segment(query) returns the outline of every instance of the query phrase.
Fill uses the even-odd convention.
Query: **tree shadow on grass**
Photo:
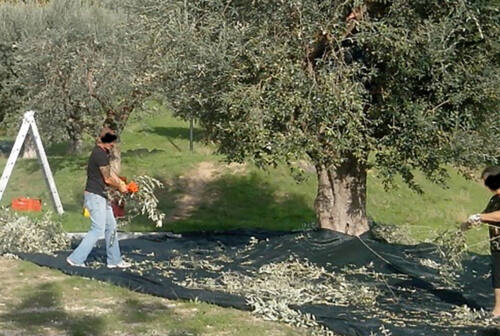
[[[189,135],[189,127],[154,127],[147,130],[148,133],[152,133],[173,139],[180,139],[189,140],[190,136]],[[198,141],[202,139],[203,131],[202,129],[197,127],[193,127],[193,136],[195,141]]]
[[[32,335],[47,334],[57,334],[61,332],[66,335],[92,335],[97,336],[109,334],[116,325],[107,325],[105,317],[95,316],[81,311],[80,309],[76,312],[69,312],[64,308],[65,303],[61,291],[55,283],[45,283],[33,288],[29,295],[25,297],[21,303],[13,308],[10,312],[0,315],[0,325],[7,323],[14,326],[22,335]],[[156,320],[167,318],[175,319],[174,310],[158,302],[144,302],[130,297],[112,310],[122,324],[144,324],[145,327]],[[170,332],[167,335],[199,335],[195,330],[181,330]],[[89,306],[85,308],[93,308]]]
[[[145,148],[140,148],[138,149],[132,149],[124,151],[122,151],[121,155],[122,159],[126,159],[134,157],[135,158],[143,158],[147,156],[154,155],[159,153],[163,153],[166,151],[161,149],[157,149],[149,150]]]
[[[166,307],[166,306],[156,302],[142,302],[138,300],[133,298],[129,298],[119,307],[120,320],[127,323],[148,323],[153,322],[156,318],[155,313],[160,314],[165,318],[169,318],[173,313],[172,309]]]
[[[285,231],[302,228],[306,224],[315,220],[315,213],[312,206],[312,202],[308,201],[304,195],[296,194],[281,194],[271,185],[255,172],[247,175],[226,175],[206,185],[202,200],[192,212],[186,218],[167,224],[176,231],[220,231],[244,228],[250,228]]]
[[[149,134],[150,133],[156,134],[160,136],[165,137],[167,140],[177,151],[182,152],[183,150],[181,146],[173,140],[190,140],[190,133],[189,127],[154,127],[147,130]],[[203,137],[203,129],[194,127],[193,130],[193,142],[199,142]]]
[[[63,157],[48,157],[49,166],[53,174],[54,174],[58,171],[65,169],[69,170],[71,172],[77,172],[86,171],[88,157],[78,156],[65,156]],[[28,173],[34,173],[38,171],[42,171],[42,166],[38,159],[25,159],[21,164],[23,165]]]
[[[62,169],[68,168],[72,171],[76,171],[86,167],[87,159],[86,154],[78,155],[70,155],[66,154],[67,144],[63,143],[53,144],[46,148],[45,149],[46,155],[51,169],[53,173]],[[22,153],[20,153],[16,161],[16,166],[24,166],[29,173],[33,173],[42,169],[41,165],[38,159],[22,159]],[[14,141],[0,141],[0,154],[6,158],[8,158],[12,149]],[[88,152],[88,148],[84,148],[83,153]]]
[[[119,320],[125,323],[148,325],[159,319],[164,320],[177,320],[178,317],[174,309],[168,307],[158,302],[143,302],[134,298],[129,298],[118,308]],[[196,336],[200,334],[195,329],[182,327],[177,330],[171,330],[165,335],[172,336]]]
[[[87,165],[90,155],[90,151],[84,155],[80,155],[52,156],[48,157],[49,164],[52,172],[54,174],[58,171],[66,169],[72,172],[82,172],[82,174],[86,174]],[[164,150],[158,149],[149,150],[144,148],[122,151],[122,160],[126,160],[130,158],[142,158],[164,152]],[[42,167],[38,159],[24,159],[22,163],[28,173],[33,173],[37,171],[41,171]]]
[[[34,335],[38,334],[43,329],[58,330],[73,335],[104,335],[106,323],[102,318],[83,313],[68,313],[65,309],[61,293],[57,286],[51,283],[47,283],[38,286],[34,289],[32,294],[24,298],[22,302],[8,313],[0,315],[0,321],[14,323],[21,330],[25,330],[27,334]]]
[[[0,155],[1,155],[7,158],[9,156],[11,151],[14,144],[14,141],[7,140],[4,140],[0,141]]]
[[[69,155],[69,151],[70,145],[68,142],[52,143],[44,143],[42,138],[42,143],[45,152],[47,156],[65,156]],[[15,140],[0,140],[0,155],[7,157],[9,156],[12,150]],[[88,153],[92,149],[93,145],[86,143],[82,145],[80,155],[84,155],[87,151]],[[22,151],[19,155],[22,156]],[[77,153],[73,155],[78,155]]]

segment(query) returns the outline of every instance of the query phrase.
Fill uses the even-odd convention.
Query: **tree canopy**
[[[74,150],[78,150],[84,134],[97,135],[96,130],[105,124],[121,131],[133,110],[137,108],[152,94],[154,77],[151,73],[153,49],[148,40],[142,40],[142,34],[133,30],[133,21],[123,8],[114,8],[103,2],[90,3],[66,0],[54,0],[43,6],[32,2],[25,4],[0,4],[0,51],[3,56],[0,66],[0,91],[5,99],[1,110],[6,116],[5,123],[19,123],[19,113],[29,109],[35,109],[46,140],[59,142],[70,139]]]

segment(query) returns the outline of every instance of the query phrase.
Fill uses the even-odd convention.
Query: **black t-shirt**
[[[106,190],[106,185],[103,177],[99,168],[103,166],[108,166],[110,162],[108,152],[98,146],[95,146],[91,154],[88,162],[87,173],[87,181],[85,189],[88,192],[96,194],[101,196],[107,199]]]
[[[490,244],[491,251],[500,251],[500,222],[486,222],[489,224]],[[483,213],[489,213],[500,210],[500,194],[495,194],[490,200],[488,204]]]

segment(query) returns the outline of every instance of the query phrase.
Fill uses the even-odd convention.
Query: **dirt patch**
[[[314,165],[310,162],[305,160],[300,160],[292,164],[294,165],[300,169],[301,169],[306,172],[311,173],[316,173],[316,169]]]
[[[246,174],[247,170],[247,164],[245,163],[229,163],[224,167],[226,171],[233,175],[242,175]]]
[[[166,223],[188,218],[198,207],[203,202],[216,200],[217,195],[207,193],[207,184],[211,183],[223,174],[227,173],[234,174],[244,174],[246,170],[246,165],[232,163],[227,165],[219,165],[213,162],[200,162],[195,168],[180,176],[176,182],[177,188],[183,192],[174,200],[175,207],[167,216]]]
[[[175,208],[167,216],[166,223],[171,222],[189,217],[201,202],[204,196],[206,184],[214,180],[219,171],[215,164],[211,162],[201,162],[196,168],[179,177],[178,181],[176,183],[182,192],[175,201]]]

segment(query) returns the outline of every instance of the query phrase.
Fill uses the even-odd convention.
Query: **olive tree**
[[[395,175],[401,175],[408,184],[418,190],[413,174],[418,169],[431,180],[442,183],[446,176],[445,166],[453,164],[463,168],[495,161],[498,157],[497,137],[498,133],[498,48],[499,24],[497,2],[488,0],[368,0],[364,1],[272,0],[237,0],[169,1],[145,0],[140,2],[146,27],[151,27],[164,43],[165,94],[177,114],[186,117],[196,116],[206,129],[208,136],[231,161],[251,159],[262,166],[308,158],[317,170],[318,188],[315,207],[320,227],[357,235],[367,230],[366,199],[367,170],[373,167],[388,184]]]
[[[18,120],[18,113],[29,108],[38,111],[37,118],[47,141],[70,140],[70,152],[79,152],[84,134],[97,135],[96,130],[103,126],[109,126],[121,133],[131,113],[151,95],[155,77],[150,70],[153,51],[148,40],[143,40],[140,32],[135,32],[128,14],[123,9],[109,7],[103,2],[88,3],[68,0],[54,0],[43,6],[32,3],[0,6],[1,25],[0,44],[8,47],[11,52],[10,70],[12,74],[9,80],[3,81],[4,92],[9,92],[9,100],[13,102],[8,110],[9,120]]]

